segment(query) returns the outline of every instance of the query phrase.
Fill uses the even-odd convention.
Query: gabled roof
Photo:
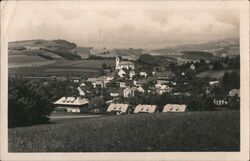
[[[110,104],[107,110],[107,112],[118,111],[116,112],[121,112],[125,113],[127,110],[129,105],[127,104],[112,104],[114,103]]]
[[[53,103],[56,105],[78,105],[76,106],[88,104],[89,102],[87,99],[78,97],[77,98],[73,97],[63,97],[61,98],[55,102]]]
[[[155,105],[144,105],[146,104],[142,105],[141,104],[137,105],[134,111],[134,113],[141,113],[139,112],[146,113],[154,113],[156,110],[157,106]]]
[[[187,106],[184,104],[166,104],[164,107],[162,112],[185,112]]]

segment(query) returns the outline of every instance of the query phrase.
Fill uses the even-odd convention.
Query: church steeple
[[[116,57],[116,68],[114,69],[119,69],[119,65],[120,59],[118,55]]]

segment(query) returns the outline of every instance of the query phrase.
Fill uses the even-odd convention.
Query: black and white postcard
[[[249,3],[245,1],[111,1],[59,1],[1,1],[1,160],[74,160],[106,160],[136,160],[140,161],[173,160],[240,160],[249,160]]]

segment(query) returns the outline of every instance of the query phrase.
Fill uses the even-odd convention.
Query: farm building
[[[79,113],[87,107],[89,102],[87,99],[79,97],[63,97],[61,98],[55,102],[54,101],[54,105],[56,105],[56,107],[55,111],[64,109],[65,111],[65,108],[67,112],[78,113]]]
[[[162,112],[185,112],[187,110],[187,106],[184,104],[166,104],[164,107]]]
[[[113,103],[111,104],[110,104],[107,110],[107,113],[112,113],[121,114],[125,114],[131,112],[131,111],[128,104],[120,104],[116,103],[118,104]]]
[[[137,105],[134,111],[134,113],[154,113],[158,111],[158,110],[156,105],[144,105],[138,104],[140,105]]]

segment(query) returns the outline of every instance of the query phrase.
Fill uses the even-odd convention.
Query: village
[[[90,77],[86,79],[76,78],[71,78],[71,90],[67,96],[64,96],[58,99],[53,103],[55,108],[52,114],[65,113],[105,113],[121,115],[122,114],[128,114],[168,112],[208,111],[212,111],[234,109],[239,109],[240,95],[239,85],[233,80],[228,80],[238,76],[238,72],[225,73],[222,78],[199,78],[195,75],[200,71],[213,70],[218,63],[216,59],[213,64],[212,61],[199,60],[186,62],[180,65],[173,64],[169,65],[161,66],[150,65],[136,61],[123,60],[122,57],[117,55],[115,59],[115,66],[107,66],[104,62],[102,75],[95,77]],[[220,58],[221,62],[225,69],[230,68],[230,64],[228,58]],[[227,77],[230,73],[232,77]],[[231,81],[232,83],[225,84]]]

